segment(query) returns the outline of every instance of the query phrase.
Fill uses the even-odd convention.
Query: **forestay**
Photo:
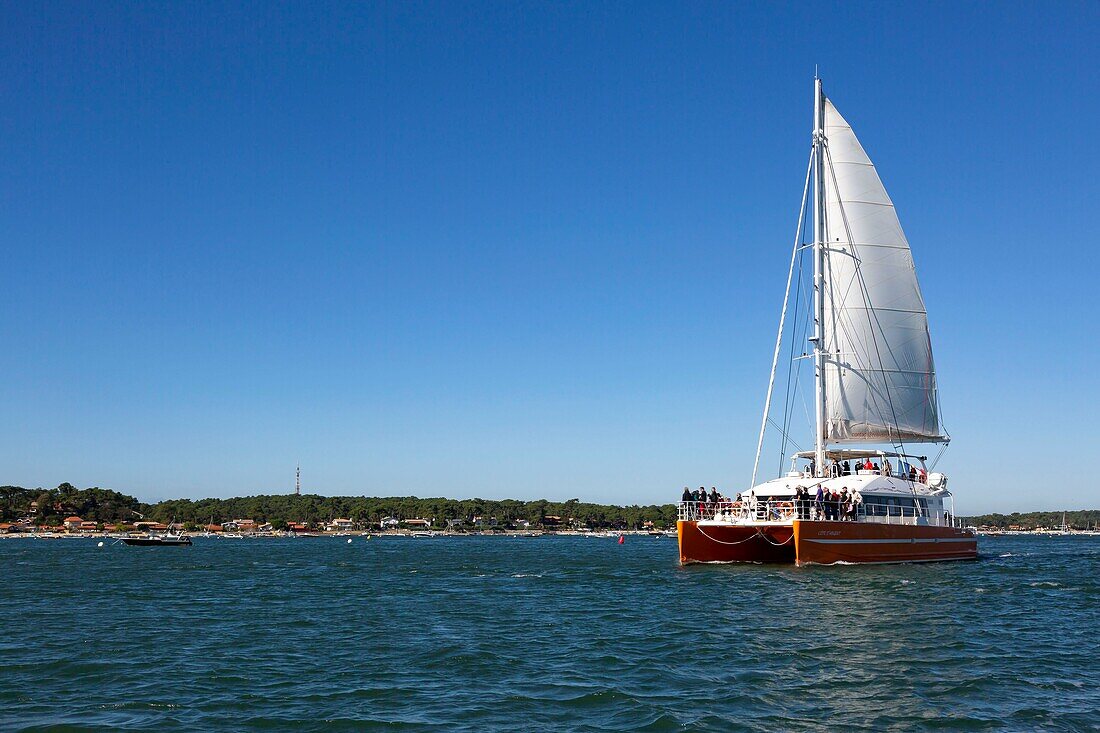
[[[827,99],[825,111],[826,158],[825,181],[824,333],[826,418],[825,439],[829,442],[926,442],[947,440],[939,424],[935,377],[926,312],[908,243],[893,206],[874,167],[848,124]]]

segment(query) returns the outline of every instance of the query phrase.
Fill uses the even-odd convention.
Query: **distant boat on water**
[[[873,165],[850,126],[824,94],[820,79],[816,79],[812,146],[750,488],[732,501],[683,501],[679,504],[677,529],[681,562],[880,563],[976,559],[976,532],[957,526],[946,476],[933,471],[910,444],[939,443],[945,449],[949,438],[941,426],[928,320],[908,242],[891,201]],[[813,399],[814,448],[793,453],[788,473],[756,485],[764,434],[770,422],[782,438],[782,456],[786,457],[794,405]],[[787,399],[782,425],[770,417],[770,406],[790,302],[794,303]],[[795,366],[813,360],[813,388],[802,391]],[[812,256],[812,287],[792,277],[806,256]],[[812,208],[813,244],[804,243],[803,227]],[[813,352],[800,354],[806,336]]]
[[[122,538],[122,542],[127,545],[152,547],[153,546],[189,546],[193,544],[189,536],[181,534],[146,534],[148,535],[137,537],[128,536]]]
[[[190,536],[183,534],[174,519],[167,526],[167,531],[154,532],[150,531],[143,535],[126,535],[120,539],[124,544],[132,546],[158,547],[177,546],[189,546],[193,544]],[[174,527],[178,528],[175,534],[170,530]]]
[[[1066,518],[1066,514],[1064,511],[1060,526],[1054,529],[1047,530],[1042,533],[1048,536],[1064,536],[1076,533],[1067,525]]]

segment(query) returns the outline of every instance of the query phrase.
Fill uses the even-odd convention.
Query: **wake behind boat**
[[[812,147],[750,489],[732,500],[706,495],[679,504],[677,529],[681,562],[876,563],[974,559],[977,555],[976,533],[958,526],[946,477],[909,445],[938,442],[944,450],[950,439],[941,425],[927,316],[909,246],[894,207],[864,149],[816,80]],[[778,430],[782,456],[791,444],[792,401],[801,396],[796,370],[813,359],[814,450],[797,451],[786,474],[760,484],[755,483],[767,426]],[[793,289],[794,310],[785,408],[781,424],[771,417],[770,410],[796,267],[812,254],[812,298],[801,298],[801,277]],[[812,176],[813,243],[802,244]],[[798,353],[793,345],[804,338],[813,345],[812,353]]]

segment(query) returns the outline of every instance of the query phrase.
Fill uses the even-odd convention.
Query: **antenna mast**
[[[300,497],[300,464],[296,466],[296,482],[295,495]]]

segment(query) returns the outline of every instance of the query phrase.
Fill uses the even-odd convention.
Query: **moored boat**
[[[141,536],[128,536],[121,538],[124,544],[134,546],[189,546],[193,544],[189,536],[181,534],[148,534]]]
[[[750,489],[731,500],[712,495],[680,503],[677,528],[681,562],[842,563],[926,562],[977,558],[975,530],[958,526],[946,476],[913,449],[913,444],[941,444],[941,456],[950,439],[941,424],[927,316],[908,242],[891,201],[862,145],[816,80],[812,144],[801,211],[774,354]],[[781,456],[791,444],[792,400],[813,398],[813,450],[795,452],[788,472],[758,485],[756,480],[767,427],[778,428]],[[783,422],[771,418],[771,402],[783,342],[791,343]],[[813,369],[813,395],[801,395],[796,371],[804,365]],[[804,242],[803,226],[812,207],[813,242]],[[793,345],[808,335],[813,353],[800,353]],[[793,293],[795,307],[791,324],[786,320]],[[812,291],[812,298],[799,298],[803,289]]]

